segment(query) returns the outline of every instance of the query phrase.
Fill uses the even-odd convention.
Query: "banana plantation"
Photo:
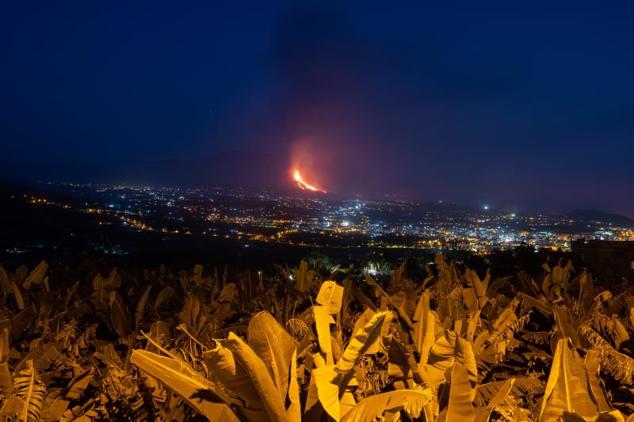
[[[590,273],[564,260],[544,263],[538,274],[521,271],[501,278],[438,255],[413,277],[403,265],[376,277],[355,268],[333,267],[327,270],[303,260],[296,268],[281,267],[272,275],[257,271],[232,274],[197,265],[189,271],[172,272],[164,267],[132,271],[112,269],[102,274],[93,269],[87,282],[74,280],[43,262],[33,268],[0,269],[0,419],[14,421],[249,421],[332,421],[355,422],[386,421],[634,421],[634,289],[624,285],[609,291]]]

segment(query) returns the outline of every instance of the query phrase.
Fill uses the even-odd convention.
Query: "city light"
[[[173,236],[196,235],[247,241],[318,247],[361,248],[404,248],[471,251],[485,255],[497,250],[508,250],[522,245],[537,249],[570,250],[573,241],[599,239],[618,241],[634,240],[634,227],[618,227],[607,222],[572,220],[567,215],[553,215],[498,212],[487,204],[476,210],[447,207],[441,209],[413,203],[389,201],[327,198],[322,196],[309,197],[295,197],[267,192],[249,192],[238,189],[181,189],[128,185],[84,185],[56,184],[59,191],[81,188],[90,193],[91,201],[86,203],[83,195],[75,202],[61,202],[53,196],[49,197],[26,195],[23,199],[31,205],[41,207],[57,207],[99,217],[97,225],[104,228],[117,225],[125,230],[140,232],[160,232],[168,239]],[[110,199],[115,191],[120,201],[114,204]]]

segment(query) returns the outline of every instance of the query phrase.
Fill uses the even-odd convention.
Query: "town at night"
[[[563,215],[512,212],[496,209],[486,204],[476,209],[438,201],[427,203],[386,200],[343,199],[321,192],[305,194],[299,192],[294,195],[244,189],[216,188],[204,189],[124,185],[53,183],[39,183],[33,192],[11,195],[12,202],[28,204],[33,207],[56,208],[67,210],[70,218],[85,219],[93,225],[92,232],[114,235],[119,230],[154,233],[164,242],[188,236],[240,240],[245,248],[270,243],[309,248],[335,248],[364,249],[405,248],[440,251],[463,250],[483,255],[502,250],[511,250],[517,247],[570,251],[574,241],[634,241],[634,221],[622,216],[593,211],[575,210]],[[14,246],[4,251],[18,254],[38,249],[63,250],[65,241],[57,239],[52,243],[43,241],[36,244],[20,243],[18,239]],[[91,245],[95,252],[122,254],[138,252],[133,245],[126,246],[96,241]],[[68,236],[78,235],[69,231]]]

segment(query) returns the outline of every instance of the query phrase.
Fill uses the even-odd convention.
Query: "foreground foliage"
[[[269,421],[390,421],[409,420],[432,421],[634,421],[634,297],[630,288],[614,293],[598,288],[588,272],[575,272],[570,263],[544,264],[542,274],[536,280],[523,270],[513,277],[492,279],[489,272],[482,274],[438,255],[426,268],[424,280],[410,280],[403,264],[388,276],[376,280],[369,275],[335,267],[327,274],[302,261],[297,269],[280,268],[279,275],[269,278],[247,274],[232,279],[226,274],[206,274],[199,264],[191,272],[169,273],[165,268],[121,275],[115,268],[106,276],[97,274],[90,285],[70,284],[61,279],[50,280],[46,261],[29,271],[24,265],[9,273],[0,267],[2,302],[0,309],[0,419],[29,421],[156,420]]]

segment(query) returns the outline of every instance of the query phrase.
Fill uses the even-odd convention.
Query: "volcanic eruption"
[[[293,171],[293,178],[299,188],[303,190],[307,190],[317,192],[327,193],[326,191],[319,188],[311,184],[304,180],[299,170],[300,169],[295,168]]]

